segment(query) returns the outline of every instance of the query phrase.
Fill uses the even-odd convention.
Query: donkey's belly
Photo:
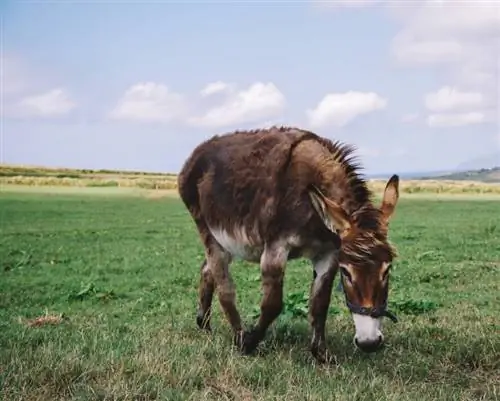
[[[232,255],[234,258],[256,263],[260,261],[260,258],[264,249],[264,245],[261,242],[251,241],[245,230],[241,228],[234,229],[231,233],[224,229],[210,227],[210,232],[222,248]]]

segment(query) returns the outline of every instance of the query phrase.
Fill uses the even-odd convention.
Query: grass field
[[[0,193],[0,395],[3,400],[364,400],[470,401],[500,399],[500,223],[500,201],[476,196],[475,200],[432,200],[409,196],[402,198],[391,226],[391,238],[400,252],[391,277],[390,306],[398,315],[400,323],[385,322],[386,347],[377,354],[363,355],[352,344],[354,327],[339,291],[334,293],[327,325],[328,345],[338,358],[335,364],[319,367],[309,355],[309,328],[304,312],[312,271],[306,261],[289,262],[285,286],[286,308],[254,356],[242,357],[231,348],[231,333],[215,299],[212,335],[198,331],[195,321],[199,264],[202,258],[202,247],[186,210],[175,196],[159,197],[135,196],[130,192],[111,193],[17,191],[12,189]],[[260,301],[259,266],[238,262],[232,268],[238,291],[238,304],[245,321],[251,322]]]

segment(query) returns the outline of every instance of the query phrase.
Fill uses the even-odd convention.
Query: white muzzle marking
[[[354,321],[356,333],[354,338],[358,343],[363,344],[377,342],[381,338],[383,342],[383,335],[381,331],[381,318],[375,318],[368,316],[361,315],[354,313],[352,315]]]

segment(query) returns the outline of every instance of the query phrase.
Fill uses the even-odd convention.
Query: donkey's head
[[[316,191],[310,192],[313,205],[327,227],[338,234],[341,239],[341,247],[339,255],[339,265],[341,272],[341,278],[347,305],[352,313],[356,331],[354,341],[357,347],[366,352],[376,351],[383,343],[384,338],[381,329],[381,321],[384,316],[397,320],[387,309],[389,274],[395,253],[387,238],[389,221],[395,209],[399,196],[399,179],[397,175],[393,175],[386,184],[382,202],[380,207],[374,207],[370,202],[362,206],[350,216],[339,204]]]

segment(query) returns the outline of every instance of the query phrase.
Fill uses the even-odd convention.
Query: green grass
[[[500,303],[500,202],[481,200],[434,200],[402,198],[391,227],[391,238],[400,251],[391,280],[390,307],[398,313],[400,323],[385,322],[386,348],[376,354],[362,355],[352,344],[354,328],[341,294],[335,291],[328,320],[328,348],[336,355],[337,363],[319,367],[309,354],[309,326],[303,314],[312,273],[306,261],[289,262],[286,280],[286,310],[267,335],[256,356],[242,357],[232,348],[230,331],[214,299],[213,334],[200,333],[195,323],[199,266],[203,250],[187,212],[177,198],[148,199],[140,196],[115,196],[69,193],[51,194],[9,191],[0,194],[0,398],[7,400],[290,400],[497,400],[500,396],[500,320],[498,310]],[[238,262],[233,265],[240,311],[246,322],[250,322],[260,301],[259,266]],[[60,324],[31,327],[25,321],[46,314],[65,316]]]

